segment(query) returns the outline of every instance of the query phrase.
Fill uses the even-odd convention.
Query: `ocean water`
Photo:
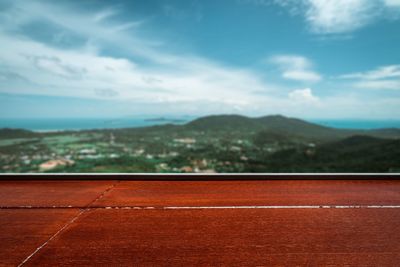
[[[128,118],[106,119],[86,119],[82,118],[60,119],[0,119],[0,128],[15,128],[26,129],[34,131],[50,131],[73,130],[99,129],[114,128],[122,128],[141,127],[166,124],[168,123],[181,124],[188,122],[195,117],[185,117],[183,118],[169,118],[161,120],[149,120],[149,118]],[[400,120],[309,120],[310,122],[322,125],[336,128],[353,129],[366,129],[389,128],[400,128]]]
[[[142,127],[149,126],[166,124],[170,123],[177,124],[187,123],[188,119],[172,119],[154,120],[143,118],[126,118],[110,119],[74,118],[68,119],[62,118],[64,119],[0,119],[0,128],[15,128],[24,129],[41,132],[71,130],[103,129],[122,128]]]
[[[309,121],[320,125],[336,128],[349,129],[368,129],[391,128],[400,128],[400,120],[346,120],[335,120],[331,119],[329,120],[311,120]]]

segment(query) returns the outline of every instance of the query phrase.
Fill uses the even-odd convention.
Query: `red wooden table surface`
[[[0,266],[241,266],[400,266],[400,181],[356,181],[276,180],[272,181],[0,181]]]

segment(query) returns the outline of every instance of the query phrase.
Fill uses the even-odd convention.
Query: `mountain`
[[[353,136],[339,141],[326,144],[322,146],[318,149],[313,157],[315,161],[321,165],[326,164],[328,167],[331,161],[332,168],[341,171],[368,172],[391,172],[400,170],[400,140],[395,140],[376,138],[368,136]]]
[[[371,136],[382,138],[400,138],[400,129],[396,128],[384,128],[380,129],[377,129],[367,130],[363,132],[365,134]]]
[[[167,171],[176,172],[187,166],[197,167],[201,170],[211,169],[217,172],[238,172],[242,173],[263,172],[300,172],[304,173],[327,172],[360,172],[400,172],[400,129],[351,130],[330,128],[298,119],[276,115],[253,118],[237,115],[216,115],[199,118],[185,124],[165,124],[146,127],[53,132],[39,133],[18,129],[0,129],[0,146],[4,166],[17,166],[11,170],[16,172],[37,171],[37,164],[25,165],[23,158],[35,158],[35,154],[48,158],[69,156],[77,163],[66,171],[111,171],[115,172],[138,171]],[[81,152],[89,144],[96,149],[96,155],[87,155]],[[54,151],[58,151],[56,157]],[[118,155],[115,159],[112,155]]]
[[[347,149],[347,150],[356,148],[357,150],[361,147],[375,145],[380,145],[388,142],[388,140],[374,137],[370,136],[360,135],[356,135],[349,137],[339,141],[328,144],[324,146],[330,150],[334,149],[336,150]]]
[[[219,136],[222,132],[226,133],[239,134],[243,136],[250,134],[257,139],[257,143],[261,144],[273,142],[294,143],[314,142],[319,143],[329,142],[341,139],[355,135],[360,135],[391,139],[400,138],[400,129],[394,128],[383,129],[363,130],[338,129],[320,125],[295,118],[290,118],[279,115],[274,115],[252,118],[240,115],[212,115],[199,118],[185,124],[168,124],[144,127],[133,128],[115,129],[81,130],[84,132],[117,132],[121,135],[129,136],[133,134],[169,134],[180,133],[184,136],[188,131],[209,132]],[[62,132],[56,133],[36,133],[31,131],[20,129],[6,129],[0,129],[0,139],[15,138],[32,138],[47,135],[52,135],[63,134]]]
[[[298,119],[294,118],[290,118],[279,115],[274,115],[270,116],[266,116],[254,119],[264,126],[267,131],[272,131],[276,133],[289,134],[295,135],[298,137],[303,137],[308,139],[323,140],[331,140],[343,137],[347,134],[341,130],[323,126]]]
[[[213,115],[211,116],[201,117],[190,122],[185,125],[185,128],[193,130],[210,131],[235,130],[243,131],[244,130],[259,130],[263,128],[261,124],[254,119],[245,116],[237,115]]]
[[[0,139],[4,139],[23,138],[31,138],[39,136],[37,135],[39,134],[28,130],[20,129],[3,128],[1,129],[0,130]]]
[[[289,149],[277,152],[255,163],[244,171],[251,172],[329,172],[335,173],[342,172],[378,173],[387,172],[400,172],[400,140],[383,139],[366,136],[353,136],[341,140],[324,144],[313,148],[307,147]]]
[[[364,135],[383,138],[400,138],[400,129],[385,129],[363,130],[359,130],[339,129],[323,126],[317,124],[294,118],[290,118],[279,115],[273,115],[256,118],[251,118],[239,115],[213,115],[199,118],[183,126],[187,129],[201,131],[238,131],[257,132],[259,142],[262,138],[262,134],[265,134],[266,138],[270,139],[274,136],[279,139],[283,138],[288,139],[292,138],[318,142],[324,142],[336,140],[356,135]]]

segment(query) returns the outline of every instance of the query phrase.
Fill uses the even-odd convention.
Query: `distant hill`
[[[323,140],[331,140],[343,137],[347,134],[341,130],[323,126],[298,119],[294,118],[290,118],[279,115],[274,115],[272,116],[266,116],[259,118],[254,119],[262,124],[267,131],[273,131],[277,133],[290,134],[303,137],[308,139]]]
[[[29,165],[25,159],[35,159],[36,152],[43,159],[59,157],[54,151],[64,157],[69,156],[77,163],[64,171],[88,171],[92,172],[101,171],[125,172],[146,171],[150,172],[161,171],[179,172],[184,167],[196,168],[200,171],[210,170],[218,172],[238,172],[242,173],[263,172],[298,172],[305,173],[328,172],[332,173],[345,172],[363,173],[368,172],[386,173],[391,172],[400,172],[400,129],[393,128],[368,130],[346,129],[339,129],[323,126],[298,119],[276,115],[253,118],[239,115],[215,115],[199,118],[185,124],[167,124],[144,127],[109,129],[97,129],[77,131],[65,131],[41,133],[20,129],[0,129],[0,146],[2,155],[11,155],[2,162],[6,169],[0,164],[0,171],[10,171],[8,166],[12,166],[14,172],[37,171],[37,163]],[[81,151],[87,147],[95,148],[95,153],[87,155]]]
[[[400,138],[400,129],[396,128],[383,128],[381,129],[375,129],[363,131],[360,132],[364,134],[365,135],[366,135],[383,138]]]
[[[152,118],[146,119],[143,121],[150,122],[164,122],[177,123],[181,123],[186,121],[182,119],[167,118],[163,117],[159,117],[157,118]]]
[[[355,135],[361,135],[382,138],[393,139],[400,138],[400,129],[394,128],[366,130],[348,129],[339,129],[320,125],[295,118],[291,118],[280,115],[272,115],[254,118],[238,115],[213,115],[199,118],[185,124],[175,124],[172,122],[167,124],[133,128],[80,130],[82,132],[115,132],[121,135],[144,134],[181,133],[184,135],[188,131],[194,131],[211,132],[216,135],[223,133],[233,133],[242,135],[255,134],[257,140],[260,144],[277,141],[278,142],[314,142],[321,143],[330,142]],[[0,129],[0,139],[19,138],[28,138],[37,137],[45,135],[57,135],[66,133],[67,132],[47,133],[36,133],[28,130],[3,128],[5,129]],[[164,118],[155,118],[155,120],[167,120]],[[75,131],[67,131],[70,133]]]
[[[345,149],[351,149],[355,148],[357,149],[364,146],[379,145],[384,144],[388,142],[388,140],[369,136],[361,135],[355,135],[336,142],[325,145],[326,148],[331,149],[339,150],[344,148]]]
[[[0,139],[4,139],[23,138],[30,138],[37,137],[39,134],[28,130],[20,129],[2,128],[4,129],[0,129]]]
[[[185,127],[192,130],[212,131],[231,130],[241,130],[239,131],[248,130],[258,130],[264,128],[259,122],[254,119],[247,117],[239,115],[213,115],[199,118],[192,121],[186,124]]]
[[[278,152],[273,154],[264,160],[262,167],[252,166],[248,171],[257,171],[294,172],[372,172],[400,172],[400,140],[392,140],[376,138],[368,136],[352,136],[341,140],[321,145],[315,148],[304,147],[301,149],[290,149]]]
[[[391,140],[375,138],[367,136],[354,136],[335,142],[323,145],[316,153],[315,158],[322,163],[327,163],[331,162],[337,165],[337,167],[352,171],[359,172],[367,171],[372,172],[389,172],[400,171],[400,140]]]
[[[338,129],[324,126],[294,118],[290,118],[279,115],[273,115],[256,118],[251,118],[239,115],[215,115],[199,118],[184,125],[185,128],[193,130],[210,131],[224,131],[229,130],[253,132],[259,132],[258,140],[262,139],[260,134],[264,133],[269,140],[273,135],[280,139],[283,137],[287,138],[294,137],[297,139],[303,139],[322,142],[331,141],[355,135],[365,135],[383,138],[400,138],[400,129],[386,129],[364,130],[356,130]]]

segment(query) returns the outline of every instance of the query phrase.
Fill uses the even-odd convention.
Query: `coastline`
[[[126,118],[116,119],[88,118],[83,118],[71,119],[73,118],[56,119],[50,118],[52,119],[0,119],[0,129],[10,128],[11,129],[23,129],[38,133],[49,133],[71,131],[99,130],[147,127],[168,124],[173,124],[180,125],[188,122],[192,119],[183,119],[173,118],[161,121],[157,120],[151,120],[144,118],[128,119]]]
[[[181,125],[190,122],[190,119],[173,119],[160,121],[141,118],[142,119],[119,119],[113,120],[113,123],[107,123],[108,120],[100,119],[27,119],[0,119],[0,129],[23,129],[38,133],[53,133],[71,131],[102,130],[129,128],[137,128],[146,127],[169,124]],[[357,129],[366,130],[390,128],[396,128],[400,129],[400,120],[377,120],[355,119],[347,119],[343,120],[333,119],[307,119],[306,122],[314,123],[323,126],[340,129]]]

